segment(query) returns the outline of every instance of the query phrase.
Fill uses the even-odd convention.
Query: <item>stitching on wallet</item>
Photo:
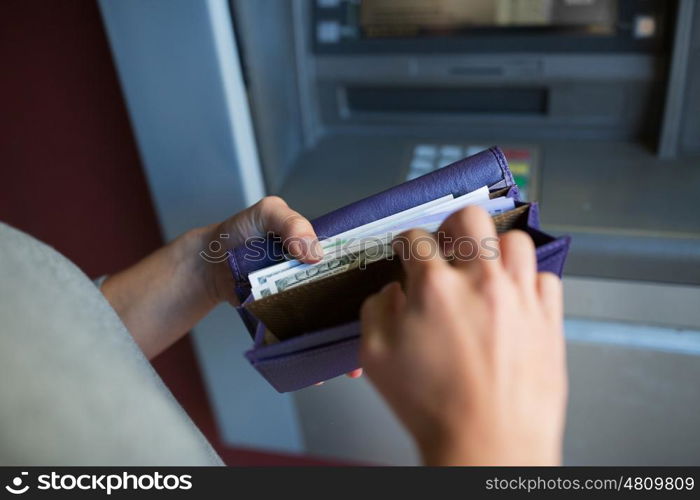
[[[560,275],[562,274],[564,263],[564,258],[558,254],[552,254],[544,259],[540,262],[538,262],[538,272],[540,267],[544,267],[548,265],[553,262],[557,263],[556,269],[557,267],[557,274]]]
[[[329,330],[345,327],[353,322],[346,322],[333,327],[314,330],[310,332],[306,332],[298,336],[282,340],[278,343],[270,345],[265,345],[252,349],[261,356],[259,359],[270,359],[287,355],[288,353],[283,352],[275,354],[275,348],[282,344],[294,341],[299,341],[300,338],[305,337],[305,342],[302,346],[292,347],[294,350],[290,352],[299,352],[323,347],[336,344],[357,337],[357,334],[340,336],[331,341],[323,339]],[[266,354],[270,349],[273,353]]]
[[[566,238],[559,238],[536,249],[537,250],[541,250],[554,251],[559,249],[567,244]],[[547,258],[549,257],[545,257],[545,259]]]
[[[507,179],[511,184],[515,184],[514,180],[511,173],[508,168],[504,158],[500,152],[500,151],[494,148],[489,148],[489,150],[494,156],[500,168],[505,179]]]
[[[311,348],[301,351],[284,354],[277,357],[273,357],[266,359],[262,359],[258,360],[258,363],[274,363],[280,365],[288,365],[297,362],[302,359],[306,359],[313,356],[317,356],[328,352],[334,350],[345,347],[349,343],[358,341],[360,337],[358,334],[358,336],[335,343],[330,345]]]
[[[230,256],[229,260],[232,264],[235,274],[235,279],[237,283],[245,284],[247,280],[243,275],[239,267],[235,253],[232,249],[230,251],[229,257]]]

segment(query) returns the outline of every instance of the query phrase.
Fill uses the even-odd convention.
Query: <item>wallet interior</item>
[[[376,261],[363,268],[356,268],[274,294],[249,303],[246,308],[265,325],[272,334],[271,339],[285,340],[306,333],[344,324],[358,319],[360,308],[365,298],[379,290],[390,281],[403,281],[403,274],[400,258]],[[527,213],[530,205],[525,204],[507,212],[493,217],[496,229],[500,233],[516,228],[526,226]]]

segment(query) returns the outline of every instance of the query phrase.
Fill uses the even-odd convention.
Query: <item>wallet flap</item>
[[[459,161],[435,171],[338,209],[311,221],[318,237],[324,239],[354,228],[449,194],[460,196],[485,185],[490,187],[502,189],[514,186],[514,181],[502,151],[496,146],[482,152]],[[249,273],[269,266],[284,259],[281,243],[271,238],[247,243],[228,252],[228,262],[234,278],[236,294],[242,302],[250,293]],[[517,190],[512,190],[513,196],[517,196]]]

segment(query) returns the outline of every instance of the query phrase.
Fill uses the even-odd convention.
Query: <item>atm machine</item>
[[[682,350],[671,332],[700,328],[697,305],[700,280],[700,214],[695,201],[700,188],[700,8],[694,1],[614,0],[316,0],[288,2],[232,1],[265,180],[269,188],[311,218],[495,144],[501,145],[526,196],[541,203],[543,225],[551,232],[573,234],[573,244],[565,277],[572,374],[572,394],[566,456],[569,463],[683,460],[700,457],[697,440],[676,455],[651,440],[644,446],[598,432],[598,425],[620,426],[678,441],[660,413],[633,422],[635,411],[661,402],[648,392],[636,399],[625,392],[645,391],[677,363],[686,363],[695,374],[700,373],[697,346]],[[343,380],[327,391],[304,390],[295,396],[310,452],[364,459],[368,447],[395,446],[394,452],[376,451],[379,457],[401,462],[399,443],[368,429],[388,427],[357,416],[372,398],[359,387]],[[697,410],[700,392],[663,388],[668,406],[689,399]],[[592,375],[596,370],[608,374],[609,390],[597,392],[590,388],[607,382]],[[615,415],[599,416],[586,410],[594,405],[607,406]],[[602,451],[608,440],[628,449]],[[626,381],[613,366],[632,372]],[[683,385],[672,373],[665,383]],[[638,343],[652,343],[645,352]]]
[[[162,153],[164,140],[150,138],[154,100],[196,80],[190,67],[214,51],[217,71],[236,63],[249,108],[251,132],[261,168],[251,173],[251,160],[238,163],[239,182],[255,177],[268,193],[283,196],[291,206],[311,218],[496,144],[501,146],[526,197],[541,203],[543,225],[548,232],[572,234],[574,240],[564,275],[571,391],[564,459],[568,464],[696,464],[700,458],[700,438],[696,432],[700,410],[700,221],[695,199],[700,189],[700,7],[695,0],[248,0],[193,2],[100,1],[142,153],[152,146]],[[232,314],[218,322],[207,340],[197,337],[198,352],[224,437],[237,444],[234,427],[250,425],[256,404],[295,422],[290,428],[256,420],[261,442],[272,433],[297,435],[280,448],[354,462],[410,464],[419,460],[409,440],[367,381],[338,379],[292,394],[281,411],[278,396],[268,394],[251,379],[242,406],[231,393],[232,376],[223,373],[246,344],[230,344]],[[144,158],[161,219],[181,221],[182,195],[167,209],[175,177],[198,187],[208,175],[203,166],[192,167],[192,176],[166,170],[181,159],[172,155],[166,163],[155,153]],[[136,23],[146,46],[168,65],[154,58],[131,74],[126,60],[146,61],[144,45],[125,49]],[[172,129],[167,150],[193,139],[170,121],[157,123]],[[224,104],[207,108],[225,126],[240,113]],[[234,43],[216,45],[225,27],[235,34]],[[188,104],[184,116],[206,124]],[[223,181],[206,185],[220,198]],[[153,84],[165,75],[179,75],[162,86]],[[198,97],[208,104],[213,93],[206,91]],[[167,104],[181,108],[182,94]],[[205,134],[193,148],[209,146]],[[127,16],[125,4],[140,12]],[[184,10],[175,26],[174,10]],[[193,39],[203,46],[191,49]]]

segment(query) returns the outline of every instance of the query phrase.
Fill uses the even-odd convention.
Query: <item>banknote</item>
[[[382,234],[365,237],[354,242],[340,254],[326,259],[316,264],[305,264],[266,276],[264,280],[260,280],[251,288],[255,300],[310,282],[366,265],[372,262],[386,258],[393,254],[391,243],[396,236],[411,228],[418,228],[431,233],[436,232],[444,220],[457,209],[453,206],[448,210],[400,222]],[[514,200],[502,197],[489,200],[480,205],[493,216],[514,208]]]
[[[455,198],[452,194],[447,195],[411,208],[346,231],[320,242],[324,253],[324,260],[330,260],[335,258],[341,253],[347,251],[347,246],[353,242],[371,236],[375,236],[404,221],[410,220],[419,215],[444,211],[448,207],[461,208],[466,205],[483,203],[489,201],[489,190],[486,185],[478,189]],[[248,278],[253,288],[266,286],[271,277],[292,268],[304,265],[300,260],[291,259],[269,267],[250,273]]]
[[[391,240],[387,238],[386,240],[370,242],[363,247],[356,247],[336,258],[321,262],[317,264],[306,266],[302,269],[298,268],[292,268],[272,276],[262,285],[253,288],[252,293],[256,300],[288,289],[361,267],[393,255]]]
[[[450,195],[438,199],[342,233],[321,242],[324,252],[324,258],[317,264],[306,264],[296,260],[288,261],[254,272],[249,275],[253,295],[256,300],[305,283],[343,272],[368,263],[391,255],[391,242],[395,236],[411,228],[419,228],[429,232],[435,232],[446,218],[457,210],[469,205],[479,205],[493,215],[514,209],[514,202],[511,198],[501,197],[490,199],[488,188],[484,187],[456,198]]]
[[[354,228],[320,241],[324,254],[324,260],[335,258],[349,242],[381,231],[382,226],[393,224],[399,221],[409,219],[429,209],[438,207],[456,198],[450,194],[436,199],[358,227]],[[271,276],[303,264],[300,260],[292,259],[251,273],[248,278],[253,287],[265,284]],[[478,197],[483,197],[483,188],[472,193],[479,192]],[[486,198],[488,198],[488,192],[486,188]]]
[[[435,232],[446,218],[463,207],[450,206],[447,210],[429,213],[420,217],[412,219],[408,221],[403,221],[387,229],[387,231],[396,235],[413,228],[418,228],[430,232]],[[511,210],[516,207],[512,198],[498,197],[477,205],[484,209],[492,216]]]

